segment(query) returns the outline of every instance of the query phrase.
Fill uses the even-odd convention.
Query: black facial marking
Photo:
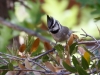
[[[58,29],[54,31],[49,31],[54,34],[58,33],[59,29]]]

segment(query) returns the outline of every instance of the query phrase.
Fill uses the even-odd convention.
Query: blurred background
[[[47,15],[49,15],[53,17],[59,21],[63,26],[66,26],[70,28],[71,30],[78,31],[76,34],[81,38],[81,36],[79,35],[83,33],[81,29],[82,28],[89,34],[93,36],[98,39],[100,38],[99,32],[96,26],[100,27],[100,20],[99,22],[100,16],[100,0],[0,0],[0,17],[4,18],[5,20],[9,21],[14,24],[31,29],[35,31],[43,36],[48,39],[52,41],[54,41],[51,36],[48,32],[47,25]],[[20,32],[9,28],[3,25],[0,25],[0,51],[5,52],[8,45],[11,44],[12,44],[13,39],[11,38],[17,39],[15,40],[19,43],[18,41],[19,39],[19,35],[23,35],[23,32]],[[42,47],[43,46],[39,47],[42,48]]]

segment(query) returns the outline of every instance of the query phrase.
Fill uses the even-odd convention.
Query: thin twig
[[[47,51],[31,59],[34,60],[39,59],[41,57],[55,50],[54,48],[52,49]]]
[[[94,40],[96,43],[95,42],[96,46],[98,45],[98,47],[95,48],[92,52],[93,52],[100,47],[99,41],[97,40],[92,36],[88,34],[82,29],[82,31],[86,34],[80,34],[82,35],[88,37],[86,36],[93,38],[91,39],[95,39]],[[91,49],[92,51],[92,48]]]

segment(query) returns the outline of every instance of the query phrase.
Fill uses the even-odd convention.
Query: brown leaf
[[[70,54],[68,54],[66,59],[65,60],[66,63],[71,66],[71,63]]]
[[[56,55],[56,60],[60,65],[60,61],[61,59],[57,53]]]
[[[33,42],[30,52],[31,53],[36,51],[38,47],[40,42],[39,38],[38,38]]]
[[[42,22],[42,25],[39,27],[44,30],[48,30],[47,26]]]
[[[44,42],[44,43],[45,50],[51,50],[52,48],[52,47],[48,42]],[[52,52],[51,52],[49,53],[54,53]]]
[[[75,34],[73,34],[74,39],[79,39],[79,37]]]
[[[69,46],[73,43],[74,39],[74,34],[71,34],[70,39],[69,37],[68,44]]]
[[[25,66],[20,63],[18,64],[20,68],[21,69],[26,69]]]
[[[45,62],[45,66],[51,70],[52,72],[56,72],[56,70],[54,66],[49,62]]]
[[[19,49],[20,52],[24,52],[24,51],[26,47],[26,45],[24,44],[22,44]]]
[[[75,34],[71,34],[71,35],[66,46],[66,50],[69,50],[69,47],[74,43],[72,42],[76,40],[80,38],[76,35]]]

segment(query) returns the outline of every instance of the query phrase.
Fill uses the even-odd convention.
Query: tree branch
[[[5,19],[0,18],[0,22],[1,24],[13,29],[20,31],[23,31],[32,36],[35,36],[39,38],[40,40],[48,42],[54,44],[54,43],[42,36],[36,32],[30,29],[19,26],[15,24],[13,24],[9,22],[4,20]]]
[[[17,25],[4,20],[5,19],[0,18],[0,24],[2,24],[6,26],[15,30],[22,31],[23,31],[32,36],[35,36],[39,38],[40,40],[45,41],[52,44],[56,44],[52,42],[44,37],[33,30],[31,30],[27,28],[22,27]],[[78,42],[78,44],[84,44],[89,45],[92,44],[93,45],[97,42],[95,41],[84,41],[82,42]],[[97,41],[100,43],[100,40]]]

